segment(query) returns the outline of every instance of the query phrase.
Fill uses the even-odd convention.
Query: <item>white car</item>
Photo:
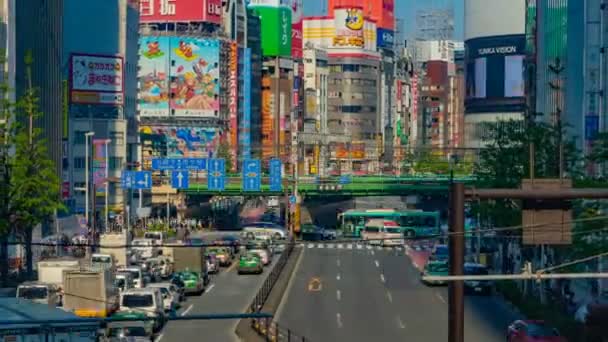
[[[168,283],[156,283],[152,284],[148,284],[148,288],[156,288],[160,289],[163,300],[163,304],[165,312],[171,312],[179,306],[179,296],[176,288],[174,284]]]
[[[140,288],[140,289],[145,287],[144,275],[141,267],[139,266],[132,266],[124,267],[125,266],[121,267],[116,271],[121,272],[126,272],[130,273],[133,277],[133,281],[135,286],[135,288]]]
[[[263,249],[252,249],[254,250],[250,250],[250,251],[259,255],[262,262],[264,266],[270,264],[270,257],[268,251]]]
[[[143,312],[150,318],[154,320],[154,331],[159,331],[165,323],[166,319],[164,311],[164,307],[163,298],[161,294],[161,290],[156,288],[145,288],[141,289],[131,289],[121,294],[120,303],[120,311],[127,311],[131,310]]]
[[[134,239],[132,242],[132,249],[140,252],[142,258],[146,259],[154,257],[160,254],[159,248],[155,245],[154,240],[150,239]]]
[[[174,272],[173,267],[173,263],[170,258],[169,258],[165,256],[159,256],[154,258],[148,259],[148,261],[152,261],[156,264],[159,269],[161,278],[166,279],[170,277],[173,273]]]

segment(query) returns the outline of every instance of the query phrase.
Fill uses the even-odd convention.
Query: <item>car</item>
[[[173,272],[173,263],[169,257],[165,256],[159,256],[157,257],[148,259],[147,261],[151,262],[156,264],[156,266],[158,269],[160,278],[162,279],[166,279],[170,277]]]
[[[124,311],[119,311],[112,316],[112,318],[117,320],[124,319],[125,321],[108,322],[104,338],[112,342],[119,341],[152,342],[153,340],[153,336],[154,324],[152,320],[146,320],[146,315],[144,312],[135,310],[126,310]]]
[[[240,257],[238,267],[238,274],[250,273],[254,273],[261,274],[263,271],[263,265],[262,261],[257,253],[252,252],[248,252]]]
[[[206,259],[207,263],[208,273],[212,274],[216,274],[219,273],[220,268],[219,261],[216,256],[215,254],[211,253],[207,254],[206,255]]]
[[[324,232],[324,239],[327,240],[335,240],[337,237],[337,232],[334,230],[324,229],[323,234]]]
[[[137,266],[132,266],[124,267],[119,267],[118,270],[120,272],[127,272],[132,274],[135,287],[136,288],[144,288],[146,283],[146,280],[144,274],[146,272],[143,272],[141,266]]]
[[[165,282],[163,283],[148,284],[148,288],[156,288],[160,289],[163,300],[163,305],[165,312],[172,312],[179,307],[179,295],[176,290],[175,286],[170,283]]]
[[[445,276],[449,275],[449,269],[447,261],[433,260],[435,261],[428,261],[425,266],[424,270],[421,274],[421,276]],[[426,280],[422,278],[422,282],[428,285],[446,285],[446,282],[440,280],[434,281]]]
[[[170,283],[176,287],[177,292],[179,295],[179,300],[180,302],[185,300],[185,284],[183,280],[180,279],[182,278],[176,277],[175,276],[170,279]]]
[[[433,249],[429,258],[429,260],[438,261],[447,261],[449,258],[449,250],[447,245],[441,244],[437,244],[439,245],[435,245]]]
[[[133,239],[131,245],[132,243],[132,249],[136,250],[140,252],[143,259],[151,258],[156,256],[160,254],[160,248],[156,245],[155,240],[149,239],[139,238],[137,239]]]
[[[161,278],[161,268],[156,258],[150,258],[140,263],[142,270],[153,282],[159,281]]]
[[[120,311],[139,311],[145,313],[147,317],[154,321],[154,332],[159,332],[166,322],[166,318],[164,310],[162,295],[159,288],[144,288],[142,289],[131,289],[122,293],[120,299]]]
[[[184,283],[184,292],[187,294],[202,294],[204,290],[205,284],[203,277],[199,273],[190,271],[180,272],[173,275],[180,278]]]
[[[477,294],[490,295],[492,294],[493,283],[488,280],[468,280],[464,282],[464,289],[465,293]],[[464,275],[487,275],[489,274],[486,266],[480,264],[472,263],[464,263]]]
[[[321,227],[313,224],[302,224],[300,230],[300,235],[302,240],[307,241],[315,241],[324,240],[325,238],[325,232],[324,228]]]
[[[247,251],[250,252],[257,254],[261,260],[261,261],[264,266],[269,265],[271,261],[270,258],[269,254],[266,250],[260,249],[254,249]]]
[[[230,266],[232,262],[232,255],[228,247],[209,247],[206,249],[206,253],[210,254],[214,254],[219,262],[219,265],[223,267]]]
[[[221,242],[222,240],[224,244],[232,247],[232,251],[235,255],[239,249],[241,243],[239,238],[235,236],[230,235],[226,235],[221,238]]]
[[[192,246],[205,246],[206,243],[204,239],[202,238],[191,238],[188,240],[188,244]]]
[[[507,330],[507,342],[568,342],[565,338],[561,336],[557,329],[548,326],[544,321],[536,320],[517,320],[510,325]]]

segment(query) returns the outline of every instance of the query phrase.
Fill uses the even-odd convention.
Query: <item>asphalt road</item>
[[[190,296],[182,304],[182,308],[178,311],[178,315],[229,313],[244,313],[257,293],[266,277],[275,265],[279,255],[275,255],[271,264],[265,267],[263,275],[237,275],[237,260],[235,260],[230,268],[223,268],[219,274],[213,276],[212,280],[205,293],[200,296]],[[239,320],[194,320],[192,321],[170,321],[165,327],[160,335],[156,338],[156,342],[211,341],[224,342],[239,341],[234,331]]]
[[[419,274],[403,251],[357,249],[355,245],[351,250],[345,245],[342,249],[332,248],[305,248],[285,298],[277,314],[278,322],[313,341],[386,341],[442,342],[448,339],[447,287],[428,287],[420,283]],[[501,300],[495,297],[467,297],[465,301],[465,341],[504,341],[506,325],[517,318]]]

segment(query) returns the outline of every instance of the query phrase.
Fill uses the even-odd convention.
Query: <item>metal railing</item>
[[[257,331],[266,341],[275,342],[279,342],[283,341],[290,342],[305,342],[310,340],[304,336],[296,333],[288,328],[282,326],[271,318],[257,318],[252,320],[252,325],[253,329]]]
[[[279,277],[293,250],[295,243],[292,241],[287,244],[284,251],[281,255],[276,265],[272,270],[265,280],[262,286],[256,295],[250,307],[250,312],[260,312],[277,280]]]

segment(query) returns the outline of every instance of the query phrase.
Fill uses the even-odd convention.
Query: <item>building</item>
[[[450,85],[448,71],[449,64],[444,61],[428,61],[426,64],[425,74],[421,86],[420,97],[420,101],[422,116],[422,145],[434,151],[440,151],[448,147],[449,135],[448,110],[450,91]]]
[[[30,54],[34,60],[31,65],[32,79],[32,85],[38,89],[39,109],[44,114],[35,121],[34,125],[42,130],[42,138],[46,140],[48,154],[55,165],[57,176],[65,181],[66,175],[63,171],[63,156],[62,139],[65,133],[62,112],[62,76],[65,72],[62,61],[62,53],[63,29],[62,25],[64,0],[51,1],[39,0],[2,0],[8,22],[7,28],[9,48],[8,52],[9,84],[14,84],[15,95],[17,99],[24,94],[28,86],[26,71],[25,57]],[[37,15],[33,18],[31,9],[36,9]]]
[[[449,84],[448,127],[449,131],[448,136],[448,147],[455,148],[464,147],[464,115],[465,110],[464,106],[465,92],[465,74],[464,53],[464,49],[459,49],[454,51],[454,64],[452,65],[453,69],[449,76]]]
[[[395,27],[394,8],[395,0],[372,0],[363,2],[356,0],[329,0],[328,5],[328,16],[334,16],[335,9],[343,8],[356,7],[362,6],[363,15],[376,23],[377,27],[393,32]]]
[[[430,41],[442,41],[454,39],[454,21],[453,12],[448,9],[433,8],[428,10],[420,10],[416,12],[416,39]]]
[[[63,142],[68,158],[63,159],[69,173],[68,180],[64,185],[69,190],[67,198],[71,199],[76,212],[85,212],[85,186],[89,184],[90,205],[103,221],[105,211],[105,197],[107,191],[109,217],[122,213],[126,204],[119,182],[122,170],[127,168],[127,156],[132,161],[136,159],[136,141],[128,139],[128,120],[135,121],[137,101],[137,63],[139,10],[132,2],[125,0],[103,1],[99,0],[83,2],[74,0],[64,0],[62,70],[64,96],[70,100],[65,109],[68,120]],[[90,182],[86,181],[86,156],[90,158],[89,170]],[[93,132],[93,136],[86,138],[86,132]],[[95,77],[99,80],[92,83],[90,77]],[[93,41],[87,37],[97,37]],[[90,148],[87,153],[86,146]]]
[[[414,43],[414,56],[416,64],[415,65],[418,70],[421,70],[425,68],[424,64],[429,61],[444,61],[450,63],[454,62],[455,45],[457,42],[450,40],[423,40],[417,39]]]
[[[524,65],[526,41],[525,30],[526,5],[524,1],[516,2],[505,0],[465,0],[465,68],[466,72],[465,87],[465,146],[471,148],[484,147],[489,126],[501,121],[515,120],[515,124],[521,125],[524,115],[526,104],[524,81]]]
[[[413,59],[406,48],[401,48],[396,51],[395,74],[395,107],[394,124],[395,130],[393,146],[394,146],[394,151],[393,165],[394,169],[401,173],[405,159],[413,147],[410,140],[413,130],[412,123],[414,98],[413,97],[413,82],[414,70]]]

